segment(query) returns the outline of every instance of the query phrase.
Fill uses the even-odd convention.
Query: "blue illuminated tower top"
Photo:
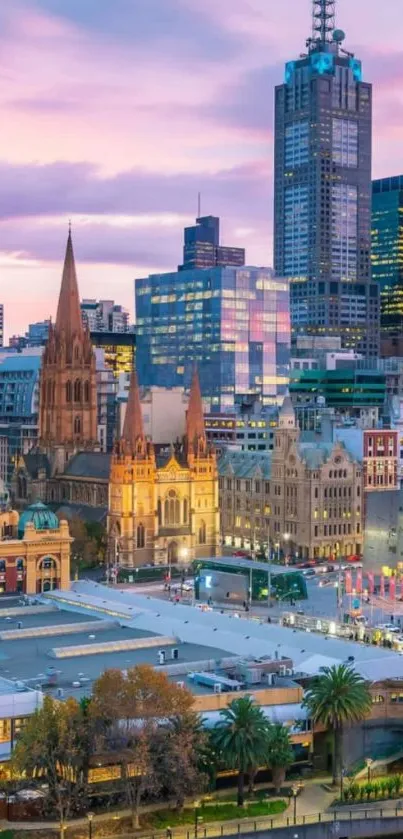
[[[363,80],[361,61],[344,47],[345,33],[336,27],[336,0],[312,0],[312,30],[304,52],[295,59],[286,63],[284,83],[276,87],[275,98],[274,235],[274,265],[276,274],[290,278],[290,298],[293,339],[299,334],[338,336],[345,347],[373,356],[377,355],[379,343],[379,297],[377,285],[371,282],[370,246],[372,93],[371,85]]]

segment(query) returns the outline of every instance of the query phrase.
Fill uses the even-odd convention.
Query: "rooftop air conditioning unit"
[[[158,653],[158,661],[160,665],[164,665],[165,663],[166,658],[166,654],[164,650],[159,650]]]
[[[171,656],[172,660],[178,660],[179,656],[179,651],[177,647],[171,649]]]
[[[267,673],[266,675],[267,683],[270,687],[271,686],[274,684],[275,674],[273,673]]]
[[[214,693],[217,694],[221,694],[222,690],[222,685],[219,683],[215,683],[214,686]]]
[[[287,668],[284,666],[286,665],[280,665],[279,670],[279,675],[281,676],[285,676],[287,673]]]

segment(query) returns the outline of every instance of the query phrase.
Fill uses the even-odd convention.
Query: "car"
[[[326,577],[323,577],[319,582],[319,587],[333,586],[333,581]]]
[[[312,578],[316,576],[316,572],[312,567],[302,571],[304,577]]]
[[[401,630],[401,628],[394,624],[390,623],[386,623],[377,626],[376,629],[386,632],[395,633],[400,634]]]

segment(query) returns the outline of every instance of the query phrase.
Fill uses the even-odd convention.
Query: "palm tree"
[[[372,703],[371,694],[363,678],[348,665],[342,664],[337,666],[323,667],[321,675],[314,678],[304,697],[303,704],[307,709],[314,723],[320,723],[333,730],[333,759],[332,763],[333,775],[333,783],[336,784],[342,770],[342,744],[343,726],[347,723],[352,723],[360,721],[369,713]]]
[[[288,729],[280,723],[273,723],[268,726],[266,753],[266,761],[272,772],[272,781],[278,794],[285,779],[286,769],[292,764],[294,757],[291,745]]]
[[[268,723],[261,708],[255,705],[250,697],[242,697],[231,702],[229,706],[220,712],[220,718],[213,731],[213,742],[220,758],[227,766],[238,770],[238,806],[244,806],[244,797],[245,775],[255,771],[258,765],[265,762]]]

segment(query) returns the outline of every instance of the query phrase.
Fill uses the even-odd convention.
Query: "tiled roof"
[[[45,470],[46,477],[49,478],[51,474],[51,469],[49,460],[46,454],[39,452],[31,452],[22,456],[28,473],[33,479],[37,479],[40,470]]]
[[[228,451],[218,460],[218,470],[220,476],[225,476],[231,474],[238,478],[248,478],[261,477],[264,479],[269,479],[271,474],[271,452],[257,452],[239,451],[241,452]]]
[[[111,455],[103,452],[78,452],[69,462],[66,467],[64,474],[71,477],[83,477],[96,478],[105,480],[109,480],[111,459]]]

